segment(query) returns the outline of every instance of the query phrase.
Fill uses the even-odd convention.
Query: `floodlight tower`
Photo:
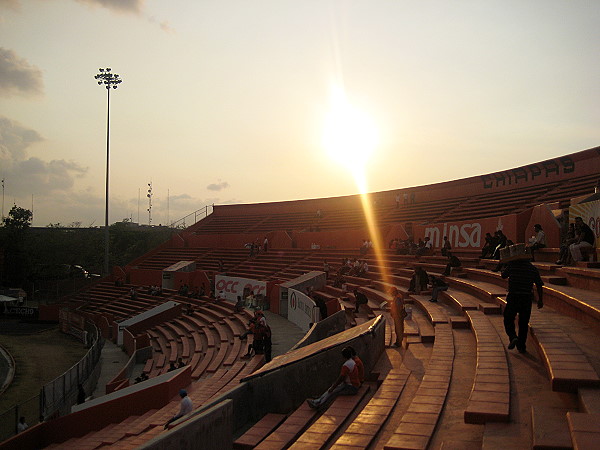
[[[151,225],[152,221],[152,199],[153,195],[152,188],[152,183],[151,181],[148,185],[147,195],[148,201],[148,206],[147,210],[149,215],[148,224]]]
[[[109,214],[109,165],[110,124],[110,94],[111,88],[115,90],[122,81],[118,74],[111,72],[111,68],[100,68],[98,74],[94,77],[97,81],[99,85],[105,85],[107,92],[107,127],[106,150],[106,171],[105,194],[105,246],[104,269],[104,275],[109,275]]]

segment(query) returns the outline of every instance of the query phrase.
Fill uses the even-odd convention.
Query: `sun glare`
[[[332,90],[330,109],[325,119],[323,138],[323,146],[333,160],[342,165],[352,173],[362,193],[366,189],[365,166],[377,146],[378,140],[377,129],[369,116],[350,103],[343,89],[336,85]]]

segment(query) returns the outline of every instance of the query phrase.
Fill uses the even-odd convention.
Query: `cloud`
[[[87,169],[72,161],[58,160],[44,161],[39,158],[27,156],[27,148],[31,145],[44,140],[35,130],[29,129],[10,119],[0,116],[0,161],[2,165],[3,175],[7,191],[11,196],[20,197],[33,194],[46,196],[55,192],[72,189],[75,178],[82,177],[87,173]]]
[[[44,139],[34,130],[28,129],[17,123],[5,117],[0,117],[0,160],[8,161],[17,160],[23,160],[26,156],[26,149],[31,145]]]
[[[110,10],[114,12],[123,13],[131,13],[138,14],[142,11],[144,4],[144,0],[77,0],[78,2],[86,4],[92,6],[99,6]]]
[[[7,186],[10,185],[11,193],[20,196],[30,194],[40,195],[44,197],[57,191],[66,191],[73,187],[75,178],[80,177],[86,174],[88,169],[83,167],[72,161],[58,160],[54,160],[47,162],[37,158],[33,157],[25,160],[16,162],[10,171],[5,175]]]
[[[21,6],[19,0],[0,0],[0,8],[3,8],[15,11],[20,11]]]
[[[7,96],[18,94],[26,96],[34,96],[43,94],[43,82],[41,70],[36,67],[29,64],[27,60],[21,58],[13,51],[0,46],[0,95]]]
[[[218,180],[218,183],[212,183],[207,186],[207,189],[213,191],[220,191],[229,187],[229,183],[225,181]]]

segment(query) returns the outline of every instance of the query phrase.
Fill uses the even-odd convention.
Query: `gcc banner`
[[[266,282],[245,278],[224,276],[222,275],[216,275],[215,280],[215,295],[218,295],[220,291],[223,291],[227,300],[235,303],[237,300],[237,295],[243,298],[246,287],[249,291],[253,291],[255,296],[261,294],[266,296],[267,292],[267,286]]]
[[[319,311],[315,303],[311,298],[297,290],[289,288],[288,291],[288,320],[296,324],[305,332],[309,331],[310,324],[319,321]]]

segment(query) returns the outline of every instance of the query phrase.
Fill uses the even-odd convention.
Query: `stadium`
[[[600,265],[596,246],[600,229],[600,146],[505,171],[430,185],[352,196],[255,204],[215,205],[212,212],[155,249],[58,304],[40,307],[40,319],[58,321],[63,331],[88,338],[93,349],[105,340],[121,346],[129,360],[104,387],[107,394],[75,405],[76,385],[64,389],[59,407],[46,398],[41,421],[0,444],[1,449],[48,448],[86,448],[343,449],[597,448],[600,432],[600,350],[596,344],[600,331]],[[532,310],[526,351],[509,350],[503,322],[508,283],[498,269],[498,257],[482,253],[487,233],[501,232],[515,244],[530,242],[535,224],[544,229],[547,245],[536,250],[534,264],[543,279],[544,308]],[[256,310],[264,310],[268,321],[283,320],[302,334],[289,350],[270,358],[261,350],[246,358],[246,349],[255,336],[244,333]],[[338,396],[325,408],[312,409],[305,401],[326,391],[340,371],[342,349],[352,346],[364,364],[365,378],[355,395]],[[578,216],[594,231],[596,242],[584,252],[583,261],[559,262],[569,226]],[[432,303],[431,285],[410,286],[416,267],[443,278],[448,285]],[[399,292],[407,312],[400,337],[394,324],[392,292]],[[184,388],[193,404],[193,410],[165,426],[179,406]],[[444,236],[462,264],[449,269],[443,252]],[[273,346],[288,338],[285,326],[272,334]],[[344,269],[348,258],[366,263],[362,270]],[[97,382],[98,370],[86,370],[86,388]],[[431,246],[414,247],[419,240],[431,242]]]

